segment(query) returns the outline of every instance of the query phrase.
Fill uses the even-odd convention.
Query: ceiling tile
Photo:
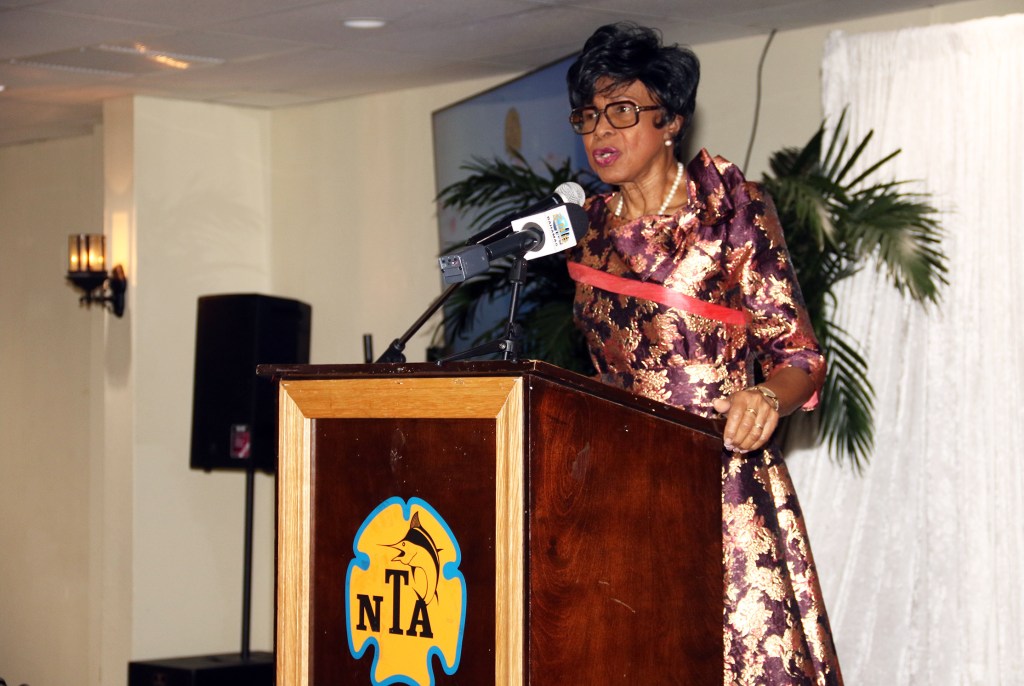
[[[101,18],[87,18],[29,10],[10,10],[0,15],[0,60],[75,48],[82,48],[99,43],[131,40],[161,32],[158,26],[110,20]]]
[[[42,8],[51,12],[122,21],[157,24],[172,27],[201,29],[213,23],[243,17],[275,12],[288,8],[322,4],[338,4],[325,0],[48,0]]]

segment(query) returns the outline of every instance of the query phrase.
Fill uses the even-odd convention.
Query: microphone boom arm
[[[406,358],[403,353],[406,344],[419,330],[463,283],[464,282],[455,282],[448,286],[428,307],[403,335],[399,338],[395,339],[376,361],[378,363],[406,363]]]

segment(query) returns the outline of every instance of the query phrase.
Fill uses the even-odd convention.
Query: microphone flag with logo
[[[565,204],[545,212],[515,220],[511,224],[512,232],[509,236],[485,245],[473,245],[439,258],[444,283],[449,284],[460,282],[486,272],[493,261],[508,256],[523,257],[528,260],[562,251],[574,246],[589,228],[589,220],[585,211],[577,204]]]

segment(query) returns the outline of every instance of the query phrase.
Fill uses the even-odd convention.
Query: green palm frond
[[[853,259],[866,260],[875,255],[877,266],[884,269],[891,283],[901,292],[920,302],[938,302],[941,285],[946,283],[945,258],[941,251],[941,228],[935,216],[936,210],[926,202],[916,196],[899,192],[895,184],[887,184],[855,194],[842,209],[842,220],[848,227],[848,241]]]
[[[832,455],[845,455],[858,472],[862,469],[873,445],[874,435],[873,417],[874,390],[868,378],[868,365],[847,332],[831,322],[825,322],[824,327],[825,334],[820,341],[824,353],[829,363],[827,378],[822,390],[821,407],[831,409],[817,414],[820,434],[827,443]]]

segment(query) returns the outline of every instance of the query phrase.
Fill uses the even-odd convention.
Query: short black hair
[[[683,117],[683,124],[674,139],[674,153],[678,160],[682,154],[682,141],[690,125],[695,108],[696,93],[700,75],[699,59],[691,49],[675,45],[663,45],[660,31],[630,22],[622,22],[603,26],[597,29],[586,42],[582,52],[566,73],[570,106],[575,108],[593,104],[598,79],[609,78],[613,88],[627,85],[634,81],[641,81],[660,105],[664,107],[668,116],[657,122],[655,126],[662,127],[677,114]]]

